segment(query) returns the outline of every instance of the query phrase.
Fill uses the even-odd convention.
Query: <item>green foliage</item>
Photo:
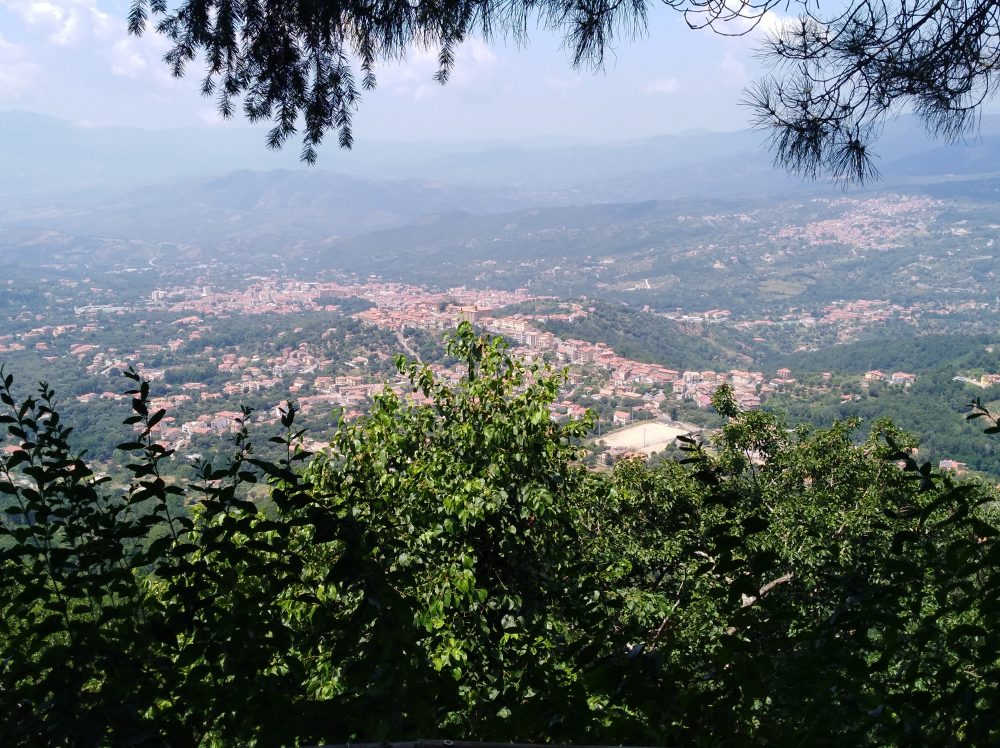
[[[902,447],[906,436],[885,424],[860,448],[851,441],[854,424],[842,423],[828,430],[788,432],[774,416],[760,412],[735,415],[721,433],[714,457],[693,441],[686,444],[695,472],[683,475],[667,463],[654,475],[634,463],[618,467],[619,493],[628,499],[614,509],[617,516],[661,510],[638,524],[665,527],[664,535],[625,521],[622,534],[609,542],[637,573],[618,582],[633,599],[653,601],[643,610],[649,632],[630,698],[648,709],[641,721],[659,726],[658,739],[683,743],[701,734],[714,744],[926,744],[990,743],[997,739],[994,726],[977,711],[993,701],[999,643],[987,633],[994,603],[979,595],[995,580],[994,494],[972,485],[957,485],[934,474],[928,464],[917,465]]]
[[[71,429],[63,425],[52,405],[52,391],[43,383],[37,396],[17,405],[11,396],[12,376],[5,375],[0,396],[6,411],[0,420],[20,447],[3,460],[0,488],[6,499],[8,522],[0,527],[2,575],[0,581],[3,694],[3,712],[8,715],[1,733],[10,744],[95,744],[105,733],[113,739],[143,733],[146,727],[142,713],[144,652],[140,642],[131,635],[141,608],[142,588],[133,571],[141,561],[135,543],[144,533],[147,519],[139,513],[135,496],[106,496],[100,489],[102,481],[71,451],[68,442]]]
[[[685,330],[672,320],[652,314],[640,312],[623,305],[594,302],[587,316],[573,322],[550,320],[544,324],[544,329],[560,337],[607,343],[619,356],[640,361],[651,362],[682,369],[701,369],[746,365],[748,359],[714,338],[722,330],[696,334]]]
[[[512,736],[536,739],[559,734],[561,722],[578,729],[588,709],[572,652],[585,630],[587,572],[567,549],[577,545],[575,496],[589,484],[589,475],[573,462],[588,422],[554,423],[546,406],[556,398],[561,377],[537,366],[526,370],[499,339],[476,339],[466,323],[449,345],[449,354],[468,362],[468,377],[454,387],[435,380],[427,367],[398,362],[425,405],[410,404],[388,391],[378,398],[366,420],[338,431],[329,450],[306,471],[315,486],[313,495],[334,517],[359,523],[361,558],[367,581],[363,598],[344,596],[342,615],[359,622],[359,643],[346,663],[330,662],[331,671],[343,673],[345,689],[357,689],[350,697],[369,703],[369,736],[444,732],[505,740]],[[322,565],[344,563],[344,548],[335,544],[323,555]],[[385,660],[396,663],[392,669],[372,668]]]
[[[293,714],[298,690],[280,598],[290,593],[301,569],[287,551],[288,527],[269,520],[237,490],[257,477],[246,469],[252,450],[245,429],[235,436],[235,457],[222,469],[199,465],[200,481],[185,490],[164,480],[159,465],[172,454],[154,441],[151,433],[165,412],[149,410],[149,385],[129,370],[138,388],[129,391],[134,414],[124,421],[137,432],[118,448],[131,456],[132,483],[125,492],[107,490],[68,445],[69,432],[52,408],[52,392],[42,384],[39,397],[17,405],[11,396],[12,377],[6,376],[0,398],[9,411],[1,418],[19,447],[3,459],[1,490],[7,497],[7,522],[2,525],[2,663],[4,712],[13,716],[0,730],[4,744],[156,744],[185,745],[265,739],[281,715]],[[171,511],[171,496],[199,496],[191,518]],[[288,456],[284,464],[266,466],[289,475],[290,464],[306,456],[292,450],[292,434],[285,435]],[[271,495],[276,504],[290,489],[276,483]],[[293,415],[290,409],[285,422],[290,430]]]
[[[792,424],[828,425],[840,420],[858,419],[869,428],[874,428],[880,419],[891,418],[895,424],[911,433],[920,435],[919,446],[922,458],[937,462],[943,459],[953,459],[967,463],[970,468],[994,476],[1000,473],[997,441],[989,435],[980,433],[963,422],[962,417],[975,393],[985,393],[986,399],[991,399],[994,388],[986,390],[953,381],[955,368],[942,368],[920,374],[912,387],[907,388],[886,384],[860,385],[860,377],[837,388],[856,397],[846,401],[842,400],[839,390],[803,398],[791,393],[774,395],[768,401],[765,408],[782,412]]]
[[[959,368],[967,366],[994,367],[1000,364],[1000,356],[987,352],[987,344],[994,342],[996,337],[983,335],[940,334],[918,335],[907,334],[899,337],[885,337],[832,346],[823,349],[773,357],[763,364],[768,369],[787,367],[798,373],[831,371],[848,374],[862,374],[870,370],[921,372],[942,367]]]
[[[129,458],[130,486],[116,491],[75,456],[48,387],[19,404],[3,375],[2,420],[12,441],[0,468],[5,519],[0,526],[0,702],[0,742],[6,745],[282,745],[426,737],[602,743],[735,745],[840,744],[994,744],[1000,739],[995,726],[1000,636],[992,633],[1000,595],[994,491],[976,483],[959,483],[914,460],[911,437],[882,421],[859,446],[856,421],[790,431],[776,414],[740,411],[724,388],[714,402],[725,423],[711,446],[685,439],[683,463],[624,460],[610,473],[589,472],[578,461],[590,419],[559,424],[549,414],[563,375],[513,358],[502,340],[477,338],[464,323],[448,343],[448,354],[468,365],[459,382],[441,382],[428,367],[398,359],[414,390],[407,398],[384,392],[366,417],[337,431],[329,448],[314,456],[303,451],[294,405],[284,410],[277,459],[261,459],[244,427],[235,436],[228,460],[199,464],[187,486],[167,479],[161,470],[172,455],[152,438],[163,411],[151,411],[149,386],[133,371],[131,434],[118,448]],[[972,414],[1000,432],[995,416],[979,404]],[[248,499],[261,482],[268,488],[266,502]]]
[[[375,69],[383,63],[401,58],[414,44],[433,48],[439,67],[433,79],[442,84],[448,81],[459,46],[471,35],[525,37],[530,20],[563,33],[575,65],[602,63],[605,48],[620,30],[633,35],[646,25],[644,7],[598,7],[520,2],[502,4],[482,1],[472,4],[449,2],[430,6],[403,4],[377,8],[362,4],[345,4],[336,11],[306,3],[282,6],[178,3],[173,9],[163,0],[133,0],[128,17],[130,33],[142,34],[150,17],[156,20],[154,28],[173,45],[163,58],[177,77],[202,53],[208,67],[201,86],[203,94],[216,94],[221,117],[233,117],[237,99],[242,99],[242,109],[250,121],[273,120],[266,142],[270,148],[278,148],[303,125],[302,160],[315,163],[316,149],[328,131],[335,131],[340,145],[348,149],[353,143],[352,118],[363,90],[376,86]]]

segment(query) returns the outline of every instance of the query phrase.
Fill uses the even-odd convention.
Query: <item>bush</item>
[[[775,414],[738,411],[722,390],[715,407],[728,418],[713,447],[687,440],[683,463],[622,460],[610,474],[586,471],[578,460],[588,420],[559,425],[548,416],[562,376],[544,367],[525,368],[499,340],[478,339],[465,324],[449,343],[449,354],[466,362],[467,375],[455,385],[437,380],[428,368],[398,360],[413,386],[413,398],[384,393],[361,421],[339,429],[322,455],[304,453],[292,403],[285,408],[278,461],[259,460],[245,427],[238,432],[225,465],[200,464],[188,484],[164,473],[170,453],[151,437],[164,411],[149,412],[149,386],[132,371],[132,436],[118,448],[130,456],[131,485],[117,490],[76,457],[47,387],[20,404],[11,395],[12,377],[2,375],[3,422],[15,443],[0,462],[6,518],[0,529],[0,708],[0,742],[6,745],[266,745],[427,738],[655,744],[991,744],[1000,739],[993,721],[1000,637],[990,626],[1000,604],[993,491],[974,483],[958,483],[912,461],[909,438],[884,422],[859,446],[852,423],[789,432]],[[248,490],[265,482],[267,501],[251,502]]]

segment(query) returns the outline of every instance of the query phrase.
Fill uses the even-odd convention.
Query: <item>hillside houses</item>
[[[879,370],[872,370],[865,372],[862,376],[862,382],[868,384],[879,382],[886,382],[898,386],[909,387],[916,381],[917,377],[915,374],[899,371],[888,374]]]
[[[174,444],[203,438],[224,439],[238,427],[238,403],[249,401],[257,408],[258,418],[274,421],[277,404],[294,397],[302,413],[322,422],[334,410],[349,419],[364,413],[385,385],[413,403],[425,400],[406,381],[392,377],[391,355],[406,348],[409,330],[427,330],[436,338],[465,319],[512,342],[522,359],[571,368],[566,386],[550,409],[555,417],[581,418],[590,406],[618,425],[631,419],[661,416],[684,403],[709,409],[713,393],[724,384],[731,386],[740,408],[753,409],[781,389],[800,391],[793,372],[785,367],[773,373],[736,368],[729,370],[683,370],[679,364],[642,362],[622,356],[609,344],[559,336],[542,328],[547,320],[578,320],[596,312],[586,301],[563,302],[529,294],[524,288],[511,291],[457,287],[442,291],[372,280],[361,282],[306,282],[255,278],[243,288],[221,289],[202,283],[153,291],[141,313],[159,332],[121,350],[98,342],[97,327],[83,321],[60,326],[32,320],[24,332],[0,337],[0,345],[10,349],[43,344],[54,354],[69,355],[80,362],[88,375],[111,379],[131,364],[149,378],[161,379],[154,407],[168,410],[156,434]],[[878,300],[833,303],[824,309],[791,308],[774,320],[734,320],[730,309],[662,314],[697,324],[710,323],[770,335],[772,329],[861,325],[898,318],[909,310]],[[242,336],[231,332],[244,315],[312,313],[308,333],[300,324],[273,325],[273,339],[254,341],[252,349],[241,348]],[[345,324],[333,312],[348,299],[362,299],[372,306],[352,314],[354,320],[394,333],[390,335],[357,334],[358,326]],[[865,381],[910,386],[916,377],[906,372],[868,372]],[[91,392],[73,393],[80,404],[118,399],[110,383]],[[431,366],[435,374],[452,383],[461,376],[461,367]],[[510,314],[508,307],[528,301],[539,302],[532,311]],[[189,381],[203,372],[205,381]],[[329,322],[320,315],[331,311]]]

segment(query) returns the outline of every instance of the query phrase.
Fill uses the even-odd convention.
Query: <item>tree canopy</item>
[[[316,161],[316,147],[331,130],[344,148],[352,146],[352,117],[364,89],[375,87],[377,63],[402,57],[412,45],[436,49],[439,65],[436,80],[445,84],[453,67],[457,46],[472,35],[526,40],[530,27],[540,26],[562,34],[574,66],[600,66],[611,41],[643,34],[654,3],[643,0],[400,0],[316,2],[309,0],[183,0],[174,7],[165,0],[133,0],[129,16],[130,31],[141,35],[149,22],[174,45],[164,57],[175,75],[183,75],[190,64],[204,57],[203,93],[215,96],[222,116],[232,117],[239,102],[250,121],[272,121],[267,145],[277,148],[302,127],[302,159]],[[1000,59],[1000,8],[986,0],[856,1],[829,9],[814,0],[735,0],[662,0],[667,9],[684,14],[689,27],[727,34],[744,34],[770,12],[794,10],[798,19],[782,24],[766,41],[761,52],[774,71],[749,90],[746,102],[753,111],[757,126],[769,133],[778,163],[809,176],[828,175],[838,179],[863,181],[877,175],[870,149],[888,115],[911,108],[932,133],[955,139],[970,128],[981,105],[994,91],[993,79]]]
[[[994,93],[994,77],[1000,63],[1000,8],[990,1],[922,0],[895,3],[882,0],[860,0],[828,14],[804,6],[798,21],[767,41],[763,56],[777,67],[776,74],[760,82],[749,95],[759,125],[770,130],[778,162],[811,176],[826,172],[836,178],[865,180],[877,174],[868,149],[888,114],[910,108],[932,133],[954,139],[969,130],[981,105]]]
[[[958,483],[913,460],[911,438],[882,422],[862,445],[854,442],[855,423],[791,431],[773,413],[740,411],[724,386],[713,400],[726,423],[712,448],[687,439],[685,464],[624,459],[610,473],[585,470],[578,458],[587,421],[555,422],[548,411],[562,379],[558,372],[520,362],[500,339],[477,338],[465,322],[449,347],[468,367],[459,382],[444,382],[426,366],[398,360],[413,387],[410,398],[386,390],[366,416],[337,430],[322,455],[304,453],[292,404],[285,407],[277,461],[261,459],[245,426],[235,435],[229,460],[198,465],[190,482],[170,473],[171,452],[153,438],[165,411],[152,409],[150,386],[130,371],[132,410],[123,444],[132,481],[114,487],[74,451],[49,388],[20,403],[12,396],[12,377],[0,375],[0,417],[11,448],[0,452],[0,698],[3,745],[294,745],[436,738],[622,745],[996,745],[1000,638],[993,625],[1000,600],[996,491],[974,483]],[[980,406],[972,414],[1000,433],[996,419]]]

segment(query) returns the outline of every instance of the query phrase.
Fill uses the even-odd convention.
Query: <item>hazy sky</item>
[[[624,139],[695,128],[733,130],[747,127],[747,112],[737,105],[743,87],[760,71],[752,53],[759,36],[724,38],[688,29],[680,15],[654,7],[648,37],[637,41],[621,40],[609,54],[605,71],[573,70],[557,36],[539,29],[526,47],[470,41],[461,50],[451,82],[443,88],[433,81],[434,53],[415,50],[404,62],[380,68],[378,90],[365,94],[354,123],[359,139],[503,139],[550,135],[605,139]],[[211,100],[199,95],[197,74],[174,80],[161,60],[166,44],[153,33],[139,40],[128,36],[125,29],[126,3],[119,0],[0,0],[0,109],[24,109],[83,123],[128,125],[149,128],[220,125]]]

